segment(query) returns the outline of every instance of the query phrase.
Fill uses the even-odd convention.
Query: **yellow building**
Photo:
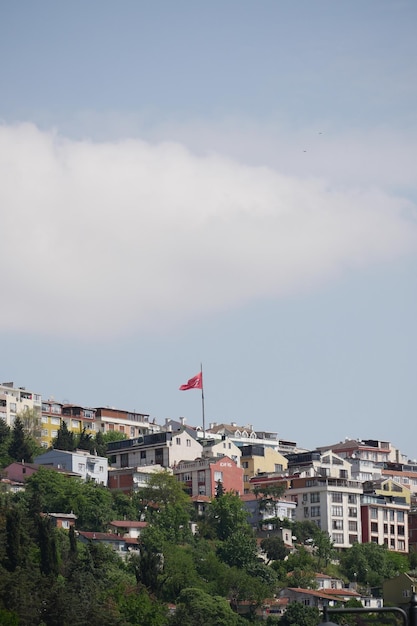
[[[250,479],[255,476],[265,473],[280,473],[286,470],[288,465],[287,458],[271,446],[253,445],[241,446],[241,466],[244,470],[244,493],[249,493],[251,490]]]

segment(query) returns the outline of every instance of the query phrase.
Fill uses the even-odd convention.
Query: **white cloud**
[[[30,124],[0,127],[0,162],[3,180],[0,189],[2,243],[0,250],[3,296],[0,311],[0,329],[101,337],[141,330],[163,330],[195,316],[237,307],[258,297],[277,297],[307,289],[349,267],[357,267],[392,258],[416,248],[416,225],[405,217],[416,209],[406,199],[388,194],[381,188],[336,186],[324,178],[286,175],[271,167],[254,167],[220,155],[197,156],[178,143],[151,144],[137,139],[98,143],[70,140],[51,132],[44,132]]]

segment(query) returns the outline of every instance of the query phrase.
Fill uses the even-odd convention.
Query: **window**
[[[349,507],[348,510],[348,516],[351,517],[357,517],[357,508],[351,507]]]
[[[246,474],[244,476],[244,482],[249,482],[250,476]]]
[[[16,404],[15,402],[11,402],[10,405],[10,411],[12,412],[16,412]]]
[[[187,439],[186,441],[186,445],[187,447],[191,447],[191,439]]]
[[[373,532],[377,533],[378,531],[378,523],[376,522],[371,522],[371,532]]]
[[[343,520],[333,520],[332,523],[332,529],[335,530],[343,530]]]
[[[358,536],[353,534],[349,534],[349,544],[352,545],[356,543],[358,543]]]
[[[311,509],[311,517],[320,517],[320,506],[312,506]]]
[[[99,468],[99,472],[102,473],[104,472],[104,466],[100,465]]]
[[[42,429],[42,435],[43,437],[47,437],[48,435],[48,430],[46,429]]]
[[[181,439],[180,437],[176,437],[176,445],[181,445]]]
[[[378,515],[378,511],[376,507],[371,507],[370,510],[370,515],[371,519],[377,519]]]
[[[120,463],[121,467],[128,467],[128,453],[122,453],[120,456]]]
[[[223,472],[219,471],[215,471],[214,474],[214,480],[217,484],[218,481],[223,482]]]
[[[304,517],[309,517],[309,509],[308,507],[304,507]]]
[[[84,471],[85,469],[85,464],[83,463],[78,463],[78,470],[80,471]]]
[[[58,433],[58,431],[56,430],[52,430],[51,433],[51,437],[53,438],[57,437]]]
[[[142,450],[140,453],[140,458],[142,459],[146,459],[146,451]]]
[[[390,510],[389,513],[389,517],[390,521],[394,521],[395,515],[393,510]]]
[[[332,506],[331,510],[332,512],[332,516],[337,517],[343,517],[343,507],[341,506]]]
[[[392,523],[390,526],[390,532],[391,534],[395,534],[395,527]]]
[[[284,469],[283,468],[282,464],[274,464],[274,471],[276,472],[280,472]]]
[[[245,469],[249,468],[248,467],[248,463],[249,462],[245,461],[242,463],[242,467]]]
[[[67,529],[69,529],[70,525],[68,520],[62,520],[62,528]]]
[[[357,532],[357,522],[355,521],[349,520],[348,525],[348,527],[349,531]]]
[[[340,492],[333,492],[332,495],[332,502],[334,502],[341,503],[343,500],[343,494]]]
[[[343,533],[332,533],[332,539],[333,543],[338,544],[343,544]]]
[[[357,500],[357,498],[356,494],[348,494],[348,503],[351,504],[356,504]]]
[[[383,530],[384,534],[388,534],[388,525],[389,524],[385,523],[383,525]]]
[[[405,532],[404,530],[404,526],[402,525],[398,525],[397,530],[398,535],[404,536]]]
[[[397,511],[397,521],[400,522],[404,522],[404,511]]]
[[[71,427],[75,429],[79,429],[80,427],[80,421],[78,420],[72,420],[71,423]]]
[[[316,503],[320,502],[320,492],[312,492],[310,495],[310,502],[312,503]]]
[[[48,423],[48,417],[46,416],[42,416],[42,423]]]
[[[403,540],[398,540],[398,550],[405,551],[405,541]]]
[[[388,520],[388,512],[385,508],[383,511],[383,518],[384,520]]]

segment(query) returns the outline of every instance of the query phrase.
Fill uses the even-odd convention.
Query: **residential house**
[[[83,531],[77,531],[77,538],[81,543],[88,544],[94,543],[106,545],[112,548],[121,558],[126,559],[131,551],[138,551],[139,547],[138,540],[134,538],[124,537],[114,533],[91,532]]]
[[[108,482],[108,459],[105,457],[100,457],[85,450],[66,451],[62,450],[52,449],[33,459],[35,463],[44,466],[57,468],[76,473],[85,480],[90,480],[107,486]]]
[[[242,451],[230,438],[224,435],[221,439],[210,439],[200,440],[200,442],[203,446],[203,457],[215,457],[219,458],[223,456],[229,456],[239,466],[241,466],[241,457]]]
[[[237,463],[227,456],[223,457],[207,458],[201,457],[192,461],[182,460],[173,467],[173,473],[180,482],[184,484],[186,492],[191,496],[207,496],[211,497],[215,496],[218,483],[222,483],[224,492],[233,491],[237,494],[243,494],[243,469],[237,465]]]
[[[201,456],[203,448],[201,444],[195,439],[184,429],[183,430],[174,432],[167,431],[126,440],[118,441],[109,443],[107,449],[112,467],[119,468],[147,466],[148,465],[160,465],[165,468],[173,467],[182,460],[193,460]]]
[[[132,494],[145,487],[149,481],[149,478],[154,474],[158,472],[165,471],[172,473],[171,468],[164,468],[160,465],[149,465],[146,466],[119,468],[110,467],[108,474],[108,485],[109,489],[122,491],[123,493]]]
[[[77,519],[77,516],[72,512],[70,513],[47,513],[43,515],[47,516],[52,522],[52,525],[57,528],[61,528],[67,530],[74,526]]]
[[[260,507],[260,499],[252,492],[241,495],[242,503],[249,514],[248,521],[252,526],[257,528],[268,527],[269,520],[277,519],[282,521],[295,519],[295,514],[296,502],[288,498],[282,497],[276,500],[271,499],[264,507]],[[289,537],[287,543],[292,543]]]
[[[148,523],[144,521],[124,520],[115,520],[109,523],[109,531],[119,536],[124,538],[137,539],[140,537],[141,533],[148,525]]]
[[[383,598],[386,605],[404,608],[409,605],[413,593],[417,586],[417,578],[407,573],[402,573],[391,579],[388,579],[383,582]]]

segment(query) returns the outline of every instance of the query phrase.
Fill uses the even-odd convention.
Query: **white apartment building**
[[[99,484],[107,486],[108,480],[108,458],[96,456],[85,450],[77,450],[72,452],[63,450],[51,449],[34,459],[35,464],[46,466],[51,466],[60,469],[66,470],[80,475],[83,480],[91,480]]]
[[[13,382],[0,383],[0,419],[4,420],[6,424],[12,427],[17,414],[21,414],[26,410],[35,410],[39,415],[39,421],[41,416],[41,395],[28,390],[24,387],[16,387]]]
[[[202,456],[203,446],[191,436],[186,430],[172,432],[168,431],[131,439],[113,442],[109,443],[107,450],[112,466],[116,468],[133,467],[137,467],[147,465],[159,465],[165,468],[173,467],[183,460],[193,460]]]
[[[291,487],[287,494],[298,503],[295,512],[296,521],[303,521],[310,520],[316,523],[321,530],[327,531],[336,548],[347,548],[357,542],[362,542],[361,511],[361,504],[360,499],[363,492],[362,483],[348,479],[323,476],[313,476],[315,477],[292,478],[290,483]]]

